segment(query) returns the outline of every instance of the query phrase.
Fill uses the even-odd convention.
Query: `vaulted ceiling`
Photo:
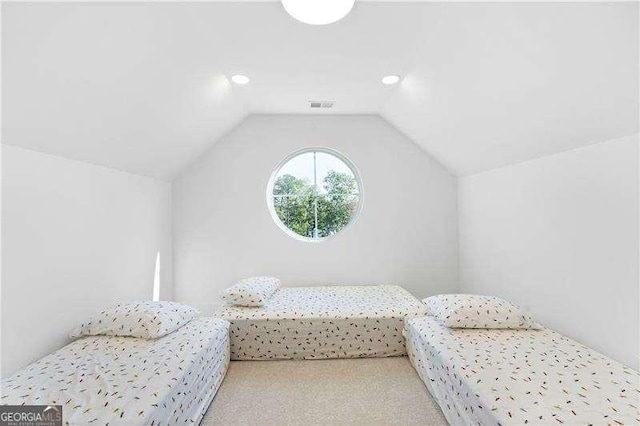
[[[358,2],[351,14],[336,24],[317,27],[299,23],[285,13],[279,2],[172,3],[2,3],[2,142],[162,179],[170,180],[250,113],[328,113],[309,110],[309,100],[335,100],[333,114],[379,113],[457,175],[469,174],[638,132],[638,3],[508,3]],[[236,73],[248,74],[252,81],[246,86],[234,86],[227,77]],[[389,73],[405,77],[397,86],[383,86],[379,80]]]

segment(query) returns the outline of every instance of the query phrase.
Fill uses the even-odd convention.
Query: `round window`
[[[267,193],[269,208],[275,222],[287,233],[293,237],[307,241],[320,241],[338,234],[351,224],[358,216],[362,203],[362,185],[356,169],[352,162],[336,151],[325,148],[309,148],[293,153],[283,160],[275,170],[269,183]]]

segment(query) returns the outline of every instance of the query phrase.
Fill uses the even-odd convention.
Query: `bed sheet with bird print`
[[[306,287],[282,287],[261,307],[226,306],[213,314],[230,321],[231,360],[278,359],[314,359],[337,358],[379,357],[407,355],[402,334],[405,318],[425,315],[427,307],[402,287],[390,285],[370,286],[328,286]]]
[[[636,425],[640,424],[639,404],[640,398],[640,374],[634,370],[547,328],[536,330],[507,330],[453,329],[442,326],[432,316],[407,320],[405,332],[409,357],[419,375],[440,406],[451,426],[466,425]]]
[[[171,333],[158,339],[147,339],[132,337],[92,336],[79,339],[17,372],[2,382],[1,401],[3,405],[41,404],[63,406],[63,423],[73,425],[101,424],[120,425],[165,425],[199,423],[223,379],[229,364],[228,321],[200,317]]]

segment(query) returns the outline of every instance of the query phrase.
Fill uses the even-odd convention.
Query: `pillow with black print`
[[[193,307],[175,302],[163,301],[135,301],[137,302],[120,303],[104,310],[87,322],[83,323],[70,334],[74,338],[82,336],[101,335],[145,338],[146,339],[154,339],[168,334],[183,326],[198,316],[200,312]]]
[[[273,294],[281,285],[279,278],[262,276],[249,278],[242,280],[226,290],[222,293],[222,299],[229,305],[256,307],[262,306]]]
[[[427,307],[427,314],[433,316],[439,323],[450,328],[502,329],[536,329],[541,328],[524,311],[509,302],[497,297],[467,294],[446,294],[428,297],[422,301]]]

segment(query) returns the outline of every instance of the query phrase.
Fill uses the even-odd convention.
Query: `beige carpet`
[[[443,415],[412,367],[407,357],[385,358],[287,361],[232,361],[226,377],[203,421],[203,425],[417,425],[447,425]]]

